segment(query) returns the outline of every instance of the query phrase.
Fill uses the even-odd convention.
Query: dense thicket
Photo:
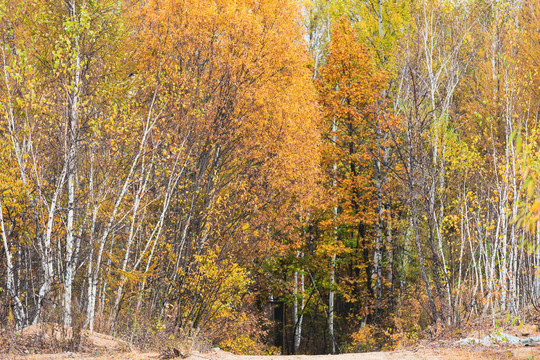
[[[160,333],[181,337],[196,334],[235,351],[251,351],[264,342],[283,346],[284,352],[334,352],[382,348],[425,329],[456,329],[479,316],[501,312],[523,317],[536,306],[540,297],[540,250],[538,176],[539,42],[538,19],[540,4],[535,0],[475,1],[346,0],[301,2],[256,0],[64,1],[1,1],[0,166],[1,300],[0,318],[11,330],[47,321],[113,333],[137,342]],[[272,304],[278,304],[280,323],[267,322]]]

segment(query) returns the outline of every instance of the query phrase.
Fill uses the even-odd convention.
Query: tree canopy
[[[201,0],[97,1],[3,0],[0,4],[1,67],[0,96],[0,319],[10,331],[49,322],[113,334],[143,345],[164,337],[173,342],[196,336],[236,352],[273,351],[280,346],[284,353],[331,353],[391,348],[422,333],[461,329],[476,318],[502,313],[521,319],[535,310],[540,298],[540,204],[538,122],[540,100],[538,0],[468,1],[424,0]]]

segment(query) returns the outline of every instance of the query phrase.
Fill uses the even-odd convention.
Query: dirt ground
[[[504,346],[499,344],[487,345],[460,344],[455,340],[463,337],[480,338],[489,333],[483,326],[476,329],[472,329],[465,334],[456,334],[456,339],[439,340],[423,341],[406,350],[336,355],[260,356],[240,356],[221,350],[204,353],[192,352],[185,360],[401,360],[502,360],[509,359],[540,360],[540,342],[530,343],[526,346]],[[79,335],[85,338],[85,352],[78,353],[38,354],[32,353],[41,345],[58,342],[65,338],[74,336],[73,331],[54,324],[41,324],[28,327],[17,333],[20,343],[25,346],[0,347],[0,360],[58,360],[77,359],[100,360],[156,360],[168,358],[157,352],[138,352],[135,347],[114,337],[94,332],[83,331]],[[508,333],[520,337],[535,335],[540,335],[540,326],[519,325],[519,326],[504,328]],[[49,350],[55,347],[40,347]],[[174,359],[182,360],[181,356]]]
[[[402,360],[482,360],[486,359],[500,360],[507,359],[540,360],[540,348],[532,347],[498,348],[472,347],[465,348],[429,348],[410,350],[334,355],[316,355],[310,356],[306,355],[290,356],[241,356],[222,351],[200,354],[191,354],[187,360]],[[157,360],[162,358],[159,353],[117,352],[111,352],[103,355],[66,353],[60,354],[16,355],[0,354],[0,359],[11,360],[61,360],[74,359],[103,360],[107,359],[116,360]]]

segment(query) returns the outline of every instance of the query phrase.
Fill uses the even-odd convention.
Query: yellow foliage
[[[255,355],[260,353],[261,344],[260,344],[253,340],[248,336],[244,334],[241,334],[236,337],[230,338],[225,340],[219,344],[224,350],[229,351],[235,354],[246,355]]]
[[[375,335],[372,326],[367,325],[351,335],[352,341],[352,350],[359,352],[367,352],[371,351],[376,350],[377,344],[377,339]]]

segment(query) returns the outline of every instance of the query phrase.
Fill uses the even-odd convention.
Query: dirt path
[[[238,356],[228,353],[221,354],[221,352],[213,356],[207,356],[211,354],[204,354],[200,359],[193,359],[196,360],[398,360],[402,359],[407,360],[434,359],[442,359],[431,353],[429,357],[409,351],[395,351],[393,352],[382,352],[360,353],[336,355],[311,355],[283,356],[268,356],[264,357],[258,356]],[[201,359],[204,355],[205,359]]]
[[[201,354],[193,354],[186,360],[402,360],[478,360],[491,359],[495,360],[512,359],[521,359],[525,360],[540,359],[540,348],[528,348],[524,347],[514,348],[495,348],[473,347],[469,348],[420,349],[416,350],[366,353],[333,355],[316,355],[310,356],[306,355],[290,356],[239,356],[223,351]],[[62,354],[20,355],[14,355],[0,354],[1,360],[66,360],[70,359],[101,360],[160,360],[160,353],[132,353],[110,353],[105,355],[77,354],[66,353]]]

